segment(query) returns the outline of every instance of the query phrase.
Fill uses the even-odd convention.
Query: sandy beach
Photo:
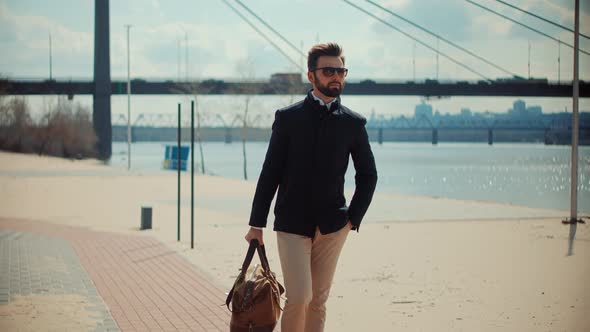
[[[358,233],[351,233],[341,257],[328,306],[327,331],[590,331],[590,291],[590,227],[586,224],[577,225],[572,252],[568,256],[570,226],[560,223],[570,212],[482,202],[413,196],[382,194],[378,185],[373,203]],[[0,218],[79,226],[89,229],[154,237],[182,255],[204,272],[223,289],[230,290],[248,244],[244,240],[255,183],[202,175],[195,176],[195,248],[190,250],[190,172],[182,175],[181,241],[177,243],[177,180],[175,172],[144,172],[108,167],[96,161],[76,161],[0,152]],[[271,216],[265,240],[271,266],[282,280]],[[140,231],[140,212],[143,205],[153,208],[153,230]],[[46,306],[49,299],[27,301],[27,306]],[[60,322],[52,315],[45,315],[52,327]],[[7,309],[0,304],[0,314],[7,315]]]

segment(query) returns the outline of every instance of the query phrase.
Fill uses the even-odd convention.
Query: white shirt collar
[[[335,98],[330,102],[326,104],[323,100],[314,94],[312,90],[311,94],[314,99],[314,100],[318,101],[320,105],[325,106],[326,106],[329,110],[331,106],[337,98]]]

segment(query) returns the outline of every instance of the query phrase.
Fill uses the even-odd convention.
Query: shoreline
[[[378,165],[382,165],[379,172],[380,177],[377,187],[377,192],[393,194],[437,198],[449,198],[525,206],[532,208],[548,208],[569,211],[569,166],[570,152],[563,148],[549,148],[540,145],[522,144],[511,144],[491,147],[468,143],[444,144],[434,147],[430,144],[388,144],[374,146],[374,154]],[[204,145],[205,161],[207,168],[207,174],[239,180],[244,179],[240,168],[242,151],[240,144],[219,144]],[[163,149],[162,143],[137,143],[137,147],[132,147],[132,152],[136,153],[135,164],[138,169],[160,170],[161,161],[159,158]],[[580,154],[580,163],[578,201],[578,209],[590,214],[590,195],[588,178],[583,176],[589,172],[590,150],[581,147]],[[252,143],[248,150],[248,167],[250,180],[256,180],[266,151],[266,143]],[[354,185],[352,162],[346,177],[345,189],[350,190]],[[127,166],[126,157],[112,157],[112,165]],[[127,145],[115,145],[114,150],[127,149]],[[540,167],[526,165],[540,161]],[[451,157],[456,153],[457,157]]]
[[[157,176],[176,175],[175,171],[161,169],[141,169],[133,168],[129,171],[124,165],[111,161],[107,163],[92,159],[78,160],[47,156],[40,157],[34,154],[25,154],[2,151],[0,149],[0,153],[17,157],[22,155],[34,158],[44,158],[62,160],[74,164],[92,166],[82,170],[73,168],[68,166],[58,169],[51,167],[48,169],[33,169],[27,170],[27,166],[22,164],[17,168],[10,164],[0,167],[0,176],[27,177],[77,176],[96,176],[111,175],[115,176],[140,175],[144,176],[153,175]],[[462,202],[469,202],[485,204],[496,204],[500,206],[506,206],[510,207],[543,210],[562,211],[564,218],[569,217],[569,201],[567,206],[562,208],[540,206],[518,203],[506,202],[488,199],[470,199],[459,197],[450,197],[446,196],[399,192],[393,191],[387,187],[384,189],[378,185],[377,188],[377,193],[388,195],[394,197],[405,197],[417,199],[448,200]],[[195,178],[207,177],[211,177],[256,184],[257,177],[252,178],[245,180],[231,176],[225,176],[218,174],[201,174],[198,170],[195,174]],[[577,206],[579,215],[587,217],[590,217],[590,204],[585,205],[581,202],[582,198],[579,193]],[[347,181],[345,185],[346,198],[352,198],[353,184]],[[190,170],[181,172],[183,178],[190,176]],[[522,143],[515,144],[507,143],[511,146],[516,145],[529,146],[532,144]],[[151,144],[155,142],[139,142]],[[540,215],[541,219],[547,215]],[[349,164],[349,169],[353,166]],[[551,212],[550,216],[555,215]],[[457,143],[458,146],[463,143]],[[473,143],[464,143],[468,145]],[[390,221],[385,218],[384,221]],[[579,182],[583,180],[579,178]]]

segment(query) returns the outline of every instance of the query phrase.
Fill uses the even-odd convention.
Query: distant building
[[[540,106],[531,106],[527,108],[527,112],[529,116],[538,116],[542,115],[542,107]]]
[[[429,119],[433,118],[433,111],[432,106],[423,102],[420,104],[415,106],[415,110],[414,115],[416,118],[421,117],[425,117]]]
[[[271,75],[270,81],[271,83],[286,84],[301,84],[302,82],[301,74],[299,73],[276,73]]]
[[[513,108],[510,113],[510,115],[518,117],[521,117],[526,116],[526,105],[525,101],[521,100],[516,100],[513,104]]]
[[[460,112],[461,116],[464,117],[472,117],[473,115],[472,111],[468,108],[462,108]]]
[[[516,100],[513,104],[513,109],[509,110],[508,114],[513,117],[531,117],[538,116],[542,115],[542,107],[540,106],[532,106],[526,107],[526,103],[522,100]]]

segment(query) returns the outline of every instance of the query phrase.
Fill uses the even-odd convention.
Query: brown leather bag
[[[226,301],[226,305],[232,313],[230,324],[230,332],[271,332],[275,327],[279,319],[281,313],[280,298],[284,291],[283,286],[276,280],[276,276],[270,269],[265,251],[264,246],[260,245],[257,240],[251,240],[247,254],[243,263],[241,271],[227,297]],[[256,264],[254,267],[249,267],[254,255],[257,250],[260,259],[261,265]],[[231,310],[229,306],[231,302]]]

